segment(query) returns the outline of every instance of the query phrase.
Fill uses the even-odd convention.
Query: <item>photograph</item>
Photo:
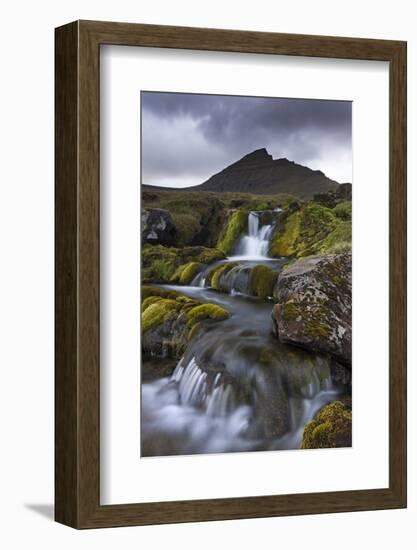
[[[140,427],[141,457],[260,451],[323,449],[352,446],[352,101],[140,91],[140,130],[141,294]]]

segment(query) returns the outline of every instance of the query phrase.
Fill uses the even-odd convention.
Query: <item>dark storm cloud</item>
[[[199,184],[213,174],[255,149],[265,147],[274,158],[286,157],[297,162],[323,171],[330,177],[342,182],[351,180],[351,102],[289,99],[144,92],[142,96],[142,166],[143,183],[158,185],[182,186]]]

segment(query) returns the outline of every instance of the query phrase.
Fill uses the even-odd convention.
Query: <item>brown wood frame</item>
[[[406,507],[406,42],[253,32],[104,22],[77,21],[56,29],[56,278],[56,383],[55,520],[76,528],[90,528],[275,516],[400,508]],[[389,331],[389,488],[304,494],[115,505],[100,505],[99,494],[99,151],[99,52],[101,44],[109,44],[331,58],[389,61],[390,95],[390,156]]]

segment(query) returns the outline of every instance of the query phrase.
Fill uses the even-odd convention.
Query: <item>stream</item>
[[[204,302],[209,302],[225,307],[232,314],[228,320],[209,325],[194,338],[170,375],[148,380],[142,377],[141,406],[141,456],[156,456],[295,449],[300,447],[304,427],[323,406],[336,399],[343,390],[332,382],[330,359],[326,356],[305,351],[292,346],[281,344],[272,333],[271,303],[247,296],[241,275],[255,265],[264,264],[277,271],[281,270],[286,261],[267,258],[267,254],[274,223],[262,224],[258,213],[250,212],[248,219],[248,231],[237,244],[233,255],[225,261],[238,264],[230,273],[224,294],[206,286],[204,272],[196,277],[190,286],[160,285]],[[145,362],[148,369],[149,363],[162,364],[163,360],[155,359]]]

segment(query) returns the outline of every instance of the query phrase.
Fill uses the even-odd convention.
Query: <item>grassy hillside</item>
[[[178,232],[175,246],[205,246],[212,247],[216,245],[223,227],[227,220],[229,211],[234,209],[253,210],[273,209],[279,207],[283,207],[295,198],[288,194],[262,195],[234,192],[218,193],[202,191],[192,193],[179,190],[173,191],[153,188],[148,186],[142,186],[142,208],[161,208],[169,211]]]

